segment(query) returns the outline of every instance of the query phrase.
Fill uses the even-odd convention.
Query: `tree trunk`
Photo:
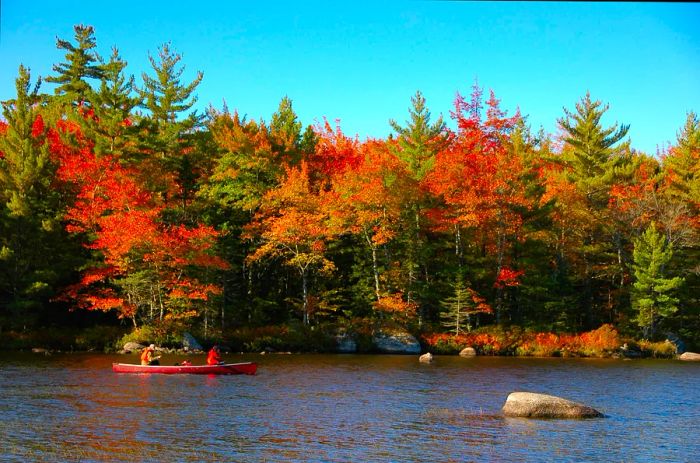
[[[380,301],[380,286],[378,269],[377,246],[372,241],[366,229],[364,231],[366,241],[370,247],[372,255],[373,274],[374,278],[375,288],[375,294],[377,301]]]
[[[303,270],[302,273],[303,297],[303,323],[305,326],[309,325],[308,300],[308,274],[306,270]]]

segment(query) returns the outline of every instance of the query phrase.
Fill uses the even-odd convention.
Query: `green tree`
[[[195,90],[202,80],[204,73],[198,72],[194,80],[188,84],[183,84],[181,80],[185,67],[180,64],[182,56],[173,50],[170,43],[165,43],[159,48],[157,59],[149,55],[149,60],[155,75],[142,74],[143,87],[136,89],[148,114],[142,121],[143,128],[147,135],[143,141],[143,148],[151,154],[148,164],[152,167],[150,178],[151,187],[165,197],[166,201],[172,197],[178,199],[183,209],[187,206],[194,194],[195,183],[192,177],[193,167],[199,164],[199,157],[204,155],[194,150],[195,132],[201,125],[203,118],[194,111],[184,114],[191,109],[197,100]]]
[[[635,279],[632,290],[632,304],[637,313],[635,321],[642,329],[646,337],[653,336],[660,321],[673,315],[678,309],[679,300],[675,294],[685,281],[680,277],[667,277],[668,265],[672,258],[673,252],[672,244],[668,242],[664,234],[657,230],[653,221],[645,232],[634,243],[634,262],[633,266]]]
[[[16,86],[17,99],[3,102],[3,115],[7,125],[0,139],[0,298],[0,306],[9,309],[9,314],[15,323],[27,323],[47,303],[59,281],[71,272],[71,259],[79,258],[80,252],[70,246],[61,225],[62,211],[60,207],[62,203],[54,181],[56,168],[50,154],[46,127],[38,104],[40,80],[32,87],[29,70],[20,65]]]
[[[629,129],[629,125],[621,125],[618,129],[618,124],[605,128],[601,124],[601,119],[609,108],[607,104],[603,106],[601,101],[592,101],[589,92],[576,105],[576,111],[572,112],[564,108],[566,117],[557,120],[566,133],[565,142],[572,147],[571,157],[566,164],[571,168],[570,176],[591,203],[600,208],[607,206],[609,186],[613,183],[615,175],[628,160],[623,154],[629,143],[618,144],[626,135]]]
[[[134,96],[134,76],[124,76],[124,70],[128,64],[119,55],[118,49],[114,47],[108,62],[102,65],[102,75],[100,85],[97,91],[91,93],[91,97],[95,118],[86,119],[95,139],[95,153],[99,155],[105,153],[128,158],[130,152],[135,151],[135,142],[136,129],[133,119],[133,110],[140,104],[140,100]],[[90,136],[90,132],[86,130],[86,135]]]
[[[270,132],[273,143],[273,149],[281,153],[282,157],[291,165],[296,165],[300,160],[301,155],[300,151],[302,139],[301,129],[302,125],[292,107],[292,101],[289,97],[285,96],[280,102],[278,109],[272,116],[270,124]]]
[[[94,36],[94,30],[93,26],[75,25],[74,30],[75,45],[64,39],[57,38],[57,48],[66,52],[65,57],[66,62],[53,65],[53,71],[58,75],[46,77],[46,81],[57,85],[54,91],[56,95],[66,99],[72,103],[77,104],[88,102],[91,89],[88,79],[102,79],[102,69],[99,64],[99,56],[94,49],[96,48],[96,40]]]
[[[665,194],[686,203],[696,215],[700,209],[700,120],[694,112],[688,112],[684,127],[678,132],[677,143],[663,159],[663,166],[669,184]]]
[[[442,306],[444,310],[441,314],[441,321],[443,326],[458,336],[462,331],[471,331],[470,314],[470,310],[472,307],[471,294],[462,277],[458,275],[455,281],[452,296],[442,301]]]
[[[432,198],[420,188],[420,184],[434,165],[436,153],[446,145],[448,137],[441,115],[435,122],[431,122],[431,114],[426,105],[426,101],[421,92],[417,91],[411,99],[411,106],[409,110],[409,118],[402,127],[394,120],[389,121],[391,126],[396,133],[395,154],[404,163],[404,168],[413,182],[409,189],[400,193],[405,197],[404,212],[403,242],[405,246],[404,272],[406,281],[404,286],[409,304],[418,301],[419,305],[419,324],[428,316],[428,297],[431,276],[428,263],[430,252],[426,235],[428,228],[425,218],[425,213],[432,205]]]
[[[417,91],[411,99],[411,106],[409,110],[409,119],[404,128],[393,119],[388,122],[397,135],[398,145],[397,155],[406,165],[408,170],[416,181],[421,181],[434,164],[436,153],[443,147],[447,137],[445,123],[440,115],[435,122],[431,123],[431,114],[426,105],[426,101],[421,92]]]
[[[677,133],[677,142],[662,158],[662,172],[663,180],[659,189],[660,197],[658,202],[664,206],[660,215],[667,236],[674,246],[676,257],[673,262],[673,273],[685,277],[685,283],[680,294],[679,312],[673,317],[675,323],[674,330],[692,342],[700,344],[700,267],[698,263],[700,259],[700,119],[695,112],[688,112],[684,126]]]
[[[609,205],[611,188],[616,185],[625,185],[632,178],[635,166],[628,142],[620,143],[628,131],[629,125],[603,127],[601,120],[609,106],[593,100],[588,92],[576,105],[576,111],[564,110],[566,116],[558,121],[565,134],[565,146],[559,161],[565,167],[565,180],[574,185],[577,193],[576,202],[567,208],[576,216],[576,222],[565,218],[569,225],[569,230],[561,230],[562,235],[575,235],[580,244],[573,249],[567,249],[568,258],[578,266],[579,279],[578,288],[583,310],[583,328],[590,328],[604,322],[612,322],[615,316],[612,310],[621,303],[620,294],[624,291],[625,277],[629,263],[627,249],[629,245],[626,231],[629,225],[616,222],[610,212]]]

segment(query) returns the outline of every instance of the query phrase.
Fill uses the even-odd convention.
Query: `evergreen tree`
[[[8,125],[0,136],[0,306],[9,309],[9,314],[15,323],[27,323],[49,299],[54,294],[56,283],[71,273],[70,261],[79,257],[80,252],[70,246],[61,225],[61,201],[54,183],[56,165],[51,161],[47,131],[41,112],[38,93],[41,80],[32,88],[29,70],[20,65],[16,86],[17,99],[3,102],[3,117]]]
[[[389,121],[397,136],[394,151],[397,157],[403,162],[405,170],[412,181],[409,191],[401,192],[405,195],[405,224],[403,238],[405,257],[402,264],[405,276],[404,290],[409,304],[418,302],[419,306],[419,323],[430,317],[429,306],[436,305],[437,301],[429,301],[431,292],[430,285],[431,276],[429,266],[429,257],[431,253],[427,236],[428,226],[425,220],[425,213],[432,205],[432,198],[420,188],[420,184],[434,165],[435,157],[439,150],[445,147],[448,139],[445,125],[441,115],[435,122],[431,122],[431,114],[426,105],[426,101],[421,92],[417,91],[411,99],[411,107],[409,107],[409,117],[404,128],[393,119]]]
[[[426,105],[426,101],[421,92],[417,91],[411,99],[411,106],[409,110],[410,120],[406,121],[406,126],[402,127],[393,119],[388,122],[396,133],[399,147],[397,154],[404,162],[413,178],[418,181],[422,180],[434,164],[435,155],[444,145],[447,139],[445,123],[440,115],[435,122],[431,124],[431,114]]]
[[[132,111],[139,105],[140,100],[134,96],[134,77],[123,75],[128,62],[123,61],[119,54],[118,49],[114,47],[109,61],[101,66],[102,76],[99,89],[91,94],[95,118],[87,118],[87,124],[92,131],[95,139],[95,153],[99,155],[103,153],[129,158],[128,153],[134,151],[136,142],[134,138],[136,134]]]
[[[574,149],[570,153],[574,156],[567,163],[571,170],[571,178],[591,202],[598,207],[606,207],[608,199],[607,195],[608,189],[614,179],[615,172],[628,160],[622,155],[629,143],[616,146],[626,135],[629,129],[629,125],[622,125],[618,128],[617,124],[607,128],[603,128],[600,121],[605,112],[609,110],[609,105],[602,106],[601,101],[591,101],[590,93],[586,93],[580,102],[576,104],[576,112],[572,112],[564,108],[566,117],[559,119],[559,123],[566,133],[565,142]]]
[[[461,331],[470,331],[471,327],[469,317],[469,310],[471,306],[469,303],[470,294],[462,278],[458,275],[455,281],[453,295],[441,302],[444,310],[441,314],[441,321],[443,326],[456,335],[460,335]]]
[[[686,203],[697,213],[700,208],[700,120],[694,112],[688,112],[684,127],[678,132],[677,143],[663,159],[663,166],[670,185],[666,192],[671,197]]]
[[[75,45],[64,39],[57,38],[57,48],[66,52],[65,57],[66,62],[54,65],[52,70],[58,75],[46,77],[46,81],[57,84],[55,95],[59,96],[74,104],[88,103],[91,89],[88,79],[102,79],[102,69],[99,65],[99,56],[94,49],[96,48],[96,40],[94,36],[94,30],[93,26],[75,25],[74,30]]]
[[[565,145],[560,161],[564,165],[566,179],[575,186],[578,198],[570,210],[577,216],[576,223],[568,220],[572,229],[561,233],[576,235],[580,241],[576,249],[568,250],[569,258],[576,261],[580,277],[578,290],[583,310],[583,328],[591,328],[605,322],[611,322],[615,315],[611,310],[617,305],[614,301],[624,289],[625,276],[628,264],[626,234],[627,224],[616,223],[609,210],[610,191],[613,186],[624,184],[630,181],[635,168],[628,142],[620,143],[627,133],[630,126],[616,124],[606,128],[602,126],[601,119],[609,107],[598,101],[593,101],[588,92],[576,105],[575,113],[564,108],[565,116],[558,121],[565,134]]]
[[[194,92],[204,76],[200,71],[190,84],[181,84],[181,77],[186,67],[180,65],[182,56],[174,51],[169,43],[165,43],[158,49],[158,60],[149,54],[149,60],[155,75],[152,77],[142,73],[143,87],[137,90],[149,115],[141,123],[147,135],[143,148],[152,155],[147,164],[152,165],[150,180],[152,189],[161,193],[167,201],[172,196],[181,201],[180,205],[184,209],[192,198],[194,186],[191,178],[192,166],[199,164],[197,157],[204,155],[192,149],[194,145],[194,131],[201,126],[202,117],[194,111],[181,118],[182,114],[189,111],[198,99]],[[169,186],[169,180],[175,183]]]
[[[679,311],[673,319],[677,333],[696,343],[700,343],[700,267],[698,263],[700,259],[700,119],[695,112],[688,112],[684,126],[677,134],[677,142],[662,159],[662,173],[663,177],[660,199],[664,208],[663,221],[667,235],[677,253],[672,263],[674,274],[683,276],[685,280],[680,296]]]
[[[299,163],[301,155],[300,151],[302,138],[301,129],[302,125],[292,107],[292,100],[285,96],[280,102],[278,109],[272,116],[270,127],[270,133],[274,144],[273,149],[280,152],[282,158],[286,160],[291,166]]]
[[[159,129],[166,131],[169,125],[174,125],[179,129],[193,128],[201,119],[195,112],[189,114],[186,119],[177,125],[178,119],[181,114],[191,109],[197,101],[197,97],[194,93],[203,78],[203,72],[198,72],[194,80],[186,85],[181,84],[180,79],[185,69],[180,63],[182,56],[173,50],[170,43],[165,43],[158,49],[158,60],[149,54],[149,61],[156,76],[152,77],[145,73],[142,74],[143,88],[138,90],[144,101],[144,108],[150,112],[150,118],[157,124]]]
[[[660,321],[673,315],[678,309],[679,300],[676,296],[676,293],[683,283],[683,279],[679,277],[667,277],[668,265],[673,255],[672,243],[668,243],[663,233],[657,231],[655,223],[653,221],[642,236],[635,241],[633,266],[635,279],[632,290],[632,304],[637,313],[635,321],[642,329],[646,337],[653,336]]]

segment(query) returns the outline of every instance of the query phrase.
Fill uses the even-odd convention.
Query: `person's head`
[[[213,350],[216,352],[219,352],[220,350],[218,345],[214,345],[216,346],[213,346]]]
[[[150,344],[149,346],[149,350],[155,350],[155,346],[154,344]]]

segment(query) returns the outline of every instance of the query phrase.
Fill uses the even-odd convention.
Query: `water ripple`
[[[256,360],[260,363],[257,376],[122,375],[111,373],[110,363],[124,358],[101,355],[69,355],[44,358],[3,354],[0,358],[0,460],[23,462],[178,461],[227,462],[344,462],[587,461],[692,462],[700,453],[700,448],[692,432],[700,421],[699,366],[667,361],[612,361],[437,357],[433,365],[420,365],[415,357],[385,356],[230,356],[232,361]],[[533,420],[506,418],[499,411],[509,393],[517,390],[550,393],[592,405],[608,416],[602,420]]]

